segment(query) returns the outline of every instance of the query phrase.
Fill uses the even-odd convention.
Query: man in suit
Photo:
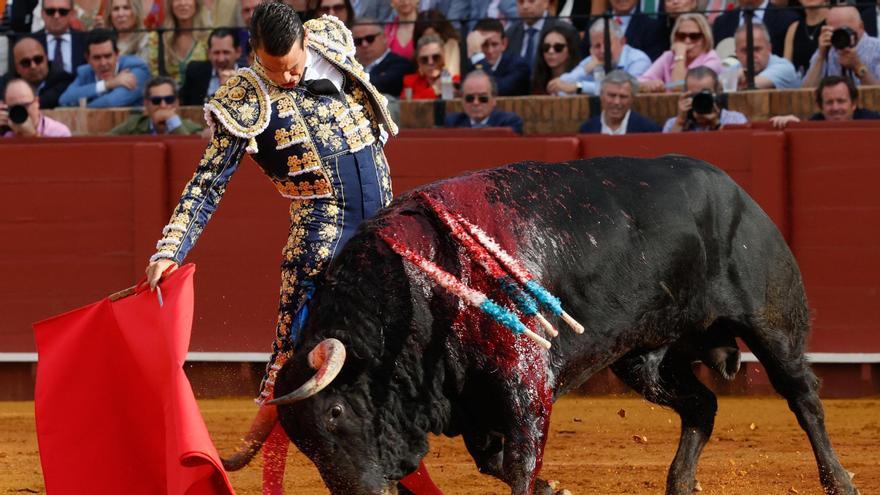
[[[670,40],[660,19],[640,13],[637,0],[609,0],[611,7],[609,13],[613,16],[612,21],[618,24],[623,32],[628,46],[645,52],[651,60],[655,60],[665,51],[669,49]],[[581,52],[586,53],[588,49]]]
[[[121,124],[110,130],[109,135],[161,135],[165,134],[180,135],[188,135],[199,134],[202,129],[199,125],[187,119],[182,119],[178,114],[178,97],[175,79],[165,76],[159,76],[149,80],[146,84],[143,102],[144,106],[144,113],[132,115]]]
[[[62,106],[77,106],[82,98],[86,99],[88,108],[98,108],[136,106],[142,101],[143,89],[149,75],[149,69],[146,63],[137,56],[127,55],[119,56],[118,49],[112,32],[104,29],[97,29],[90,32],[87,40],[86,55],[88,63],[77,68],[76,78],[61,96],[59,101]]]
[[[517,0],[517,8],[519,20],[509,26],[506,33],[509,42],[505,51],[513,55],[517,55],[526,60],[529,65],[530,71],[534,69],[539,52],[538,47],[543,31],[562,21],[549,17],[549,0]]]
[[[355,59],[364,67],[364,71],[369,74],[371,83],[382,93],[396,97],[402,93],[404,75],[415,72],[415,68],[409,60],[388,50],[383,28],[375,18],[363,18],[357,20],[351,29],[356,52]]]
[[[599,133],[609,135],[621,135],[639,133],[661,132],[661,128],[654,122],[631,109],[638,86],[636,78],[622,70],[614,70],[605,77],[601,83],[600,100],[602,110],[599,116],[592,117],[582,124],[579,130],[580,133]]]
[[[783,56],[785,37],[789,26],[799,18],[795,11],[779,9],[767,0],[738,0],[739,7],[718,16],[713,24],[713,36],[716,44],[726,38],[734,36],[737,28],[744,23],[744,9],[753,9],[754,15],[753,20],[764,24],[770,34],[774,55]]]
[[[241,55],[241,50],[238,38],[233,30],[226,28],[218,28],[211,31],[208,40],[208,61],[191,61],[187,66],[185,76],[185,82],[180,91],[180,98],[183,105],[201,106],[209,98],[233,75],[238,66],[237,62]]]
[[[40,109],[51,109],[56,107],[60,96],[63,92],[74,79],[73,75],[63,71],[50,69],[46,54],[42,46],[34,37],[25,37],[18,40],[13,48],[13,70],[0,78],[0,95],[4,92],[7,82],[15,78],[19,77],[28,82],[40,99]]]
[[[45,27],[36,33],[37,38],[43,46],[51,68],[74,74],[77,67],[84,63],[84,33],[71,28],[71,24],[73,8],[73,0],[43,0],[42,15]]]
[[[497,127],[509,127],[519,134],[523,132],[523,119],[514,113],[501,111],[496,109],[497,86],[488,73],[480,70],[474,70],[467,75],[462,85],[462,101],[464,112],[452,113],[446,116],[445,127],[450,128],[474,128]]]
[[[514,52],[510,50],[503,26],[498,19],[485,18],[478,21],[473,32],[469,33],[466,41],[468,58],[465,73],[476,68],[489,74],[497,84],[498,94],[502,96],[516,96],[529,94],[530,85],[530,69],[528,63]]]

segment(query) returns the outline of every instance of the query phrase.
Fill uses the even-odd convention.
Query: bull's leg
[[[646,399],[657,404],[670,407],[678,413],[681,419],[681,433],[678,449],[668,472],[666,494],[671,495],[689,495],[694,491],[696,470],[699,457],[714,428],[714,420],[717,409],[717,401],[715,395],[698,380],[694,374],[688,358],[670,353],[665,348],[649,353],[625,358],[612,365],[613,371],[626,383],[645,396]]]
[[[770,330],[755,331],[747,329],[742,332],[742,337],[764,367],[772,384],[778,393],[786,399],[790,408],[794,412],[801,427],[807,434],[817,461],[819,477],[825,493],[829,495],[851,495],[859,493],[852,483],[851,478],[841,464],[833,448],[824,424],[824,411],[818,396],[818,380],[810,369],[803,352],[799,346],[791,346],[783,333]]]

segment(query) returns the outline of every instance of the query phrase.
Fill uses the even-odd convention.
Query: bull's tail
[[[222,459],[223,468],[227,471],[236,471],[246,466],[260,450],[266,440],[278,421],[277,407],[265,405],[260,407],[256,416],[251,425],[250,429],[243,439],[237,451],[230,456]]]

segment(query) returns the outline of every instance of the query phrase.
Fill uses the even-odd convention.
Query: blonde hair
[[[678,16],[671,32],[670,39],[670,43],[672,44],[676,42],[675,36],[679,29],[681,24],[686,21],[692,21],[697,25],[703,36],[703,47],[705,52],[708,52],[714,49],[714,41],[711,29],[705,15],[698,13],[683,13]]]
[[[142,4],[140,0],[125,0],[132,11],[132,14],[135,20],[134,29],[143,29],[143,19],[144,17]],[[107,0],[107,7],[104,11],[104,25],[109,29],[116,31],[115,27],[113,27],[112,20],[113,0]]]
[[[165,33],[166,41],[172,41],[176,33],[173,31],[178,27],[176,17],[174,16],[172,6],[173,0],[163,0],[163,6],[165,14],[162,27],[170,31]],[[208,16],[209,14],[203,5],[202,0],[192,0],[195,4],[196,11],[193,18],[193,28],[195,29],[212,27]],[[197,40],[205,40],[209,34],[207,30],[194,30],[193,35]]]

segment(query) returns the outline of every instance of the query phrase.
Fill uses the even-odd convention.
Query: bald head
[[[13,52],[13,59],[16,73],[32,85],[38,85],[46,79],[49,71],[48,62],[45,52],[41,44],[33,38],[26,37],[20,40],[14,45]]]
[[[826,24],[832,28],[837,29],[843,27],[848,27],[857,33],[860,39],[864,33],[864,26],[858,10],[852,6],[836,6],[831,8],[827,16]]]

